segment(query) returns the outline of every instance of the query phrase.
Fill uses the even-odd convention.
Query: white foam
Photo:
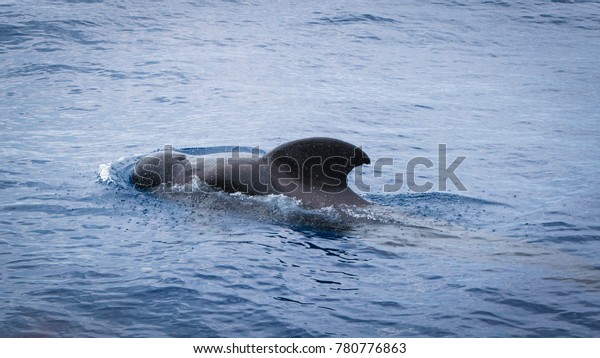
[[[110,171],[112,164],[113,163],[110,163],[106,164],[100,164],[98,170],[99,182],[105,183],[107,184],[111,184],[115,182],[111,175]]]

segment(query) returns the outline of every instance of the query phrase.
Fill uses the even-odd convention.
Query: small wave
[[[510,205],[483,199],[442,192],[431,192],[429,193],[403,193],[394,195],[376,194],[369,195],[368,199],[377,204],[388,207],[399,209],[409,215],[443,221],[447,223],[455,224],[466,227],[481,228],[490,223],[486,223],[493,212],[503,213]]]
[[[352,24],[369,22],[378,23],[395,23],[400,22],[395,19],[377,16],[369,14],[353,15],[349,14],[349,15],[338,16],[334,17],[322,17],[317,20],[319,21],[311,22],[311,24]]]
[[[513,18],[519,22],[524,22],[529,24],[533,24],[541,26],[553,26],[569,27],[577,29],[597,31],[600,27],[600,19],[597,13],[591,13],[584,15],[576,15],[572,16],[563,11],[551,13],[549,12],[537,13],[532,13]],[[565,4],[569,3],[570,4],[582,3],[585,1],[579,1],[577,2],[561,2]]]
[[[561,235],[557,236],[549,235],[537,240],[531,242],[544,242],[563,243],[567,242],[568,243],[576,243],[580,244],[592,242],[600,242],[600,236],[596,235],[591,235],[582,234],[578,235]]]
[[[0,44],[5,45],[18,45],[27,41],[32,40],[32,37],[22,31],[22,27],[12,25],[0,24]]]
[[[73,42],[86,45],[93,45],[106,42],[101,40],[92,40],[79,28],[96,27],[99,25],[90,21],[71,19],[73,20],[47,21],[35,21],[35,20],[24,22],[18,27],[18,31],[31,39],[36,38],[42,38],[60,40],[68,42]]]
[[[66,0],[67,3],[71,3],[75,4],[78,3],[93,4],[98,3],[102,3],[105,1],[103,0]]]
[[[430,192],[426,193],[404,193],[395,195],[369,194],[370,199],[377,202],[382,205],[397,206],[403,206],[411,203],[425,201],[429,203],[452,204],[456,204],[460,203],[465,204],[473,204],[510,207],[508,205],[498,202],[449,193],[439,192]]]
[[[597,0],[552,0],[550,1],[554,3],[569,4],[590,3],[599,3],[599,1]]]
[[[3,77],[7,78],[16,77],[24,77],[29,76],[53,74],[62,73],[90,73],[95,71],[95,69],[59,64],[52,64],[42,63],[36,64],[30,63],[19,67],[18,69],[9,70]]]

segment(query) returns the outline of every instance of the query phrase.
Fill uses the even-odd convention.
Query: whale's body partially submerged
[[[359,147],[337,139],[317,137],[292,141],[279,146],[261,157],[256,153],[249,157],[241,157],[239,151],[233,151],[231,155],[218,157],[190,156],[179,152],[168,150],[153,153],[140,159],[135,165],[131,178],[136,187],[142,189],[152,189],[161,186],[181,185],[189,183],[196,177],[214,189],[230,192],[239,192],[250,195],[259,195],[280,194],[299,199],[304,206],[316,208],[331,206],[348,205],[363,206],[371,204],[349,189],[346,176],[357,166],[370,163],[370,159]]]

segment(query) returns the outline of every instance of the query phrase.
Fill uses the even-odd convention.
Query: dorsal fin
[[[324,192],[333,193],[344,191],[347,187],[347,175],[357,166],[370,163],[370,158],[363,152],[361,148],[354,145],[337,139],[321,137],[315,137],[289,142],[275,148],[264,156],[271,164],[271,181],[278,191],[285,190],[291,184],[300,185],[303,190],[314,188]]]

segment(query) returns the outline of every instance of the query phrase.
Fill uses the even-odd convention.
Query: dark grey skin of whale
[[[170,186],[190,183],[195,176],[214,189],[231,193],[240,192],[249,195],[258,195],[281,194],[300,200],[303,206],[314,208],[343,205],[364,206],[371,204],[349,189],[346,176],[356,167],[370,163],[370,159],[359,147],[343,141],[331,138],[315,137],[288,142],[277,147],[261,157],[256,153],[249,157],[242,157],[239,152],[232,152],[230,156],[217,157],[189,156],[179,152],[167,150],[153,153],[140,159],[136,164],[131,176],[132,183],[139,189],[155,189],[162,185]]]

